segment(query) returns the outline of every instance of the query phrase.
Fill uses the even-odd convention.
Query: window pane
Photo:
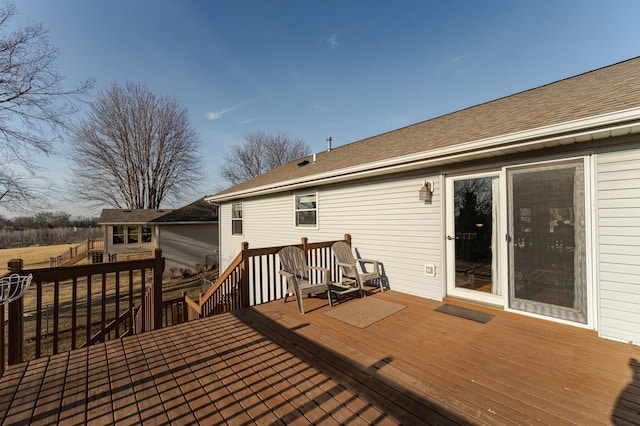
[[[130,244],[135,244],[139,242],[139,227],[137,226],[128,226],[127,233],[127,243]]]
[[[242,221],[240,220],[232,220],[232,234],[235,235],[242,235]]]
[[[296,196],[296,208],[297,210],[308,209],[316,209],[316,196],[317,195],[314,194],[310,195],[302,195]]]
[[[241,219],[242,217],[242,204],[240,203],[233,203],[232,206],[232,218],[237,219]]]
[[[114,226],[113,229],[112,243],[115,244],[124,244],[124,227],[120,226]]]
[[[144,243],[150,243],[152,240],[152,228],[148,226],[143,226],[142,228],[141,241]]]
[[[301,211],[296,213],[296,226],[316,226],[316,211]]]

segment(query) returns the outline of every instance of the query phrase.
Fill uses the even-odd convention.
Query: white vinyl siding
[[[295,228],[291,222],[291,192],[264,197],[245,199],[243,203],[243,237],[232,236],[229,228],[221,229],[222,269],[238,254],[242,240],[250,242],[250,247],[265,247],[300,243],[301,237],[308,237],[310,242],[342,239],[345,233],[351,234],[353,248],[360,257],[376,259],[382,262],[384,275],[392,289],[407,293],[439,300],[443,294],[443,282],[441,216],[441,183],[439,177],[412,174],[403,176],[328,186],[319,188],[317,201],[322,210],[322,219],[317,228]],[[432,203],[426,204],[417,198],[425,179],[434,180],[435,185]],[[223,203],[220,224],[230,223],[224,216],[230,217],[232,203]],[[424,273],[423,264],[436,264],[436,277],[427,277]]]
[[[596,158],[597,182],[596,198],[597,202],[597,273],[599,280],[600,323],[599,330],[601,336],[628,342],[640,343],[640,160],[640,149],[637,144],[634,149],[624,148],[613,149],[598,153]]]

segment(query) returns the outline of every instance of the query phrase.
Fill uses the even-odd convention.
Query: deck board
[[[486,325],[433,311],[441,303],[389,291],[369,296],[408,306],[404,309],[362,330],[323,314],[330,309],[322,298],[305,299],[306,315],[298,315],[295,301],[280,301],[109,342],[9,367],[0,380],[0,422],[4,424],[22,423],[45,424],[270,424],[505,424],[611,424],[614,415],[623,424],[640,424],[640,362],[640,347],[598,338],[593,332],[485,307],[449,301],[496,315]],[[340,303],[357,302],[347,299]]]

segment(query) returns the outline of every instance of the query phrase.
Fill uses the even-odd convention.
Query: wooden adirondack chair
[[[350,246],[346,242],[340,241],[332,244],[332,252],[336,258],[337,264],[341,269],[343,282],[350,280],[357,282],[360,288],[362,294],[365,292],[364,286],[367,285],[379,286],[381,292],[384,291],[380,272],[379,261],[368,259],[357,259],[353,254]],[[365,264],[371,264],[373,269],[370,272],[358,267],[358,263]]]
[[[301,248],[294,246],[288,246],[281,249],[278,253],[280,260],[281,269],[279,273],[286,278],[287,286],[287,292],[284,299],[285,304],[290,293],[295,294],[300,314],[304,314],[304,309],[302,300],[302,296],[306,294],[310,295],[314,293],[326,292],[329,301],[329,305],[332,306],[330,287],[330,271],[325,268],[307,265],[305,252]],[[310,276],[312,270],[322,271],[322,276],[321,281],[317,283],[312,283]]]

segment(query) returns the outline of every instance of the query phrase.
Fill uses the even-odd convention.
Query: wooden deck
[[[142,334],[10,367],[0,380],[0,424],[195,424],[488,424],[492,425],[533,424],[612,424],[640,424],[640,361],[640,347],[599,339],[593,332],[481,307],[464,305],[496,314],[492,320],[484,324],[433,311],[439,303],[390,291],[370,296],[407,306],[402,310],[362,330],[324,314],[330,309],[323,299],[305,299],[306,315],[298,315],[295,301],[277,302]]]

